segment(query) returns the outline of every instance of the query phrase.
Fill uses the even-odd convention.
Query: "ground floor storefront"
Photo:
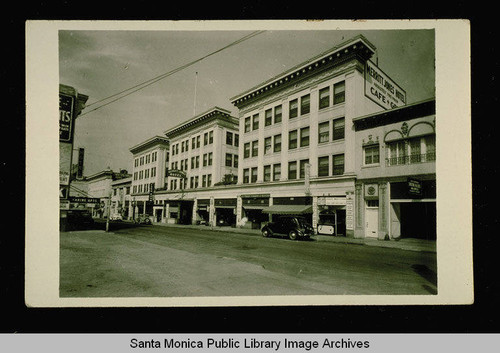
[[[356,185],[355,198],[355,224],[355,237],[362,238],[394,239],[411,238],[430,240],[436,240],[436,183],[435,176],[421,175],[416,175],[403,178],[393,179],[382,179],[358,181]]]
[[[137,213],[147,213],[154,223],[187,224],[205,225],[215,227],[234,227],[250,229],[260,229],[269,222],[275,221],[284,215],[297,215],[305,218],[319,234],[338,236],[354,236],[354,214],[353,202],[355,181],[352,176],[340,178],[323,178],[305,188],[304,182],[291,182],[255,185],[233,185],[217,188],[189,190],[178,192],[160,191],[153,196],[153,201],[149,201],[147,196],[135,198],[135,208]],[[146,209],[150,203],[152,208],[150,213]]]

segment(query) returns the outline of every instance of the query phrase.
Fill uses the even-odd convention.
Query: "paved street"
[[[87,230],[60,233],[60,297],[158,297],[280,295],[303,295],[382,294],[386,295],[409,294],[437,294],[436,253],[415,251],[314,240],[306,241],[293,241],[277,238],[264,238],[257,235],[161,226],[135,226],[124,223],[121,227],[112,227],[109,233],[99,230]]]

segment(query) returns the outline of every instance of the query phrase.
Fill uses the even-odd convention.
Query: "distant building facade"
[[[155,136],[130,148],[133,158],[133,167],[131,189],[131,196],[132,200],[129,205],[129,212],[135,220],[136,215],[141,214],[152,214],[153,200],[153,195],[155,191],[165,189],[167,185],[167,167],[169,159],[169,139],[163,136]]]

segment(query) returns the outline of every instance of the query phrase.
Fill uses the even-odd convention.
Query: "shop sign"
[[[348,198],[346,201],[346,229],[349,230],[353,230],[354,228],[354,201],[352,198]]]
[[[321,224],[317,226],[317,230],[318,234],[322,234],[333,235],[334,233],[334,226],[330,225],[321,225]]]
[[[59,122],[60,134],[60,142],[72,142],[72,138],[73,136],[72,132],[73,126],[73,117],[74,97],[69,95],[64,94],[60,92],[59,95],[59,110],[60,118]]]
[[[318,205],[325,206],[342,206],[346,205],[346,198],[344,197],[318,197]]]
[[[198,205],[198,210],[205,211],[207,210],[207,205]]]
[[[373,200],[378,199],[379,195],[378,184],[365,184],[364,187],[365,192],[364,194],[364,198],[367,200]]]
[[[83,203],[92,204],[96,204],[100,202],[100,199],[98,198],[80,197],[69,197],[70,201],[74,203]]]
[[[406,105],[406,92],[396,83],[371,61],[367,59],[366,63],[364,76],[365,80],[365,96],[385,109],[393,109],[397,107]]]
[[[60,158],[59,162],[60,176],[60,185],[69,185],[70,181],[71,162],[72,158],[72,147],[73,147],[71,143],[59,143],[59,150]]]
[[[171,169],[167,171],[167,176],[181,178],[186,178],[186,172],[181,170],[175,169]]]
[[[408,191],[409,195],[414,196],[422,196],[422,184],[420,180],[409,178],[407,182],[408,182]]]
[[[67,199],[69,195],[69,187],[67,186],[60,186],[60,199]]]

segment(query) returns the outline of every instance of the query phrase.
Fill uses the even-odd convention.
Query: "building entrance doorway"
[[[365,237],[370,238],[378,238],[378,208],[368,207],[365,210]]]
[[[401,235],[402,238],[414,238],[430,240],[436,240],[436,202],[408,202],[399,204],[400,211]]]

